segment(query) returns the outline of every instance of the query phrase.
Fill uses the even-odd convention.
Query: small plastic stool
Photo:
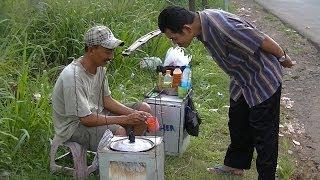
[[[67,142],[63,143],[59,142],[55,137],[51,144],[50,159],[50,170],[53,172],[66,172],[71,174],[77,179],[82,179],[86,178],[89,174],[93,172],[97,169],[97,165],[93,164],[89,166],[87,166],[87,152],[86,148],[84,148],[79,144],[75,142]],[[55,161],[56,159],[56,153],[60,145],[69,148],[72,154],[74,167],[72,167],[74,168],[57,165]],[[62,156],[63,158],[66,154]]]

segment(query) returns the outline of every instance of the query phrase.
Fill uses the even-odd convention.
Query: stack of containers
[[[163,76],[162,72],[164,72],[162,68],[160,73],[159,71],[158,80],[158,90],[165,90],[164,92],[169,95],[177,95],[177,93],[179,97],[183,98],[191,88],[191,70],[189,65],[188,65],[191,60],[192,56],[188,55],[185,54],[184,49],[179,47],[175,47],[175,48],[172,47],[168,49],[163,66],[166,71],[165,75]]]
[[[177,95],[181,98],[183,98],[191,88],[192,83],[191,82],[191,68],[187,65],[182,72],[180,68],[180,67],[175,68],[171,76],[171,70],[166,70],[166,74],[164,76],[161,71],[160,73],[159,71],[158,78],[158,84],[157,86],[159,91],[164,90],[166,91],[164,92],[171,93],[168,95],[173,95],[173,94]],[[176,93],[172,93],[173,90]]]

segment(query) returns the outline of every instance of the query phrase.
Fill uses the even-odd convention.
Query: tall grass
[[[9,172],[13,176],[26,176],[40,178],[45,178],[49,171],[49,158],[50,140],[53,135],[53,128],[51,116],[51,91],[61,66],[69,64],[73,57],[77,58],[83,54],[84,45],[82,41],[84,32],[90,27],[97,24],[103,24],[111,28],[115,35],[126,42],[125,47],[116,51],[115,60],[108,66],[108,76],[113,97],[124,102],[142,100],[143,94],[152,89],[156,80],[154,71],[141,70],[138,63],[141,57],[148,56],[156,56],[163,58],[170,44],[166,38],[158,37],[150,41],[138,52],[129,57],[122,57],[121,52],[139,37],[157,28],[157,17],[161,9],[169,3],[164,0],[151,0],[147,1],[139,0],[96,0],[92,1],[78,0],[59,0],[55,1],[47,0],[39,6],[28,0],[0,0],[0,124],[0,176],[3,171]],[[193,56],[192,66],[193,70],[193,80],[196,105],[204,121],[201,127],[201,137],[193,138],[187,152],[181,157],[166,157],[166,173],[167,179],[207,179],[213,177],[205,172],[205,167],[221,162],[228,143],[227,119],[228,89],[228,78],[212,61],[201,44],[197,42],[187,49]],[[215,1],[209,1],[209,6],[216,8],[222,5],[223,0]],[[187,7],[187,0],[170,2]],[[201,9],[199,3],[197,9]]]
[[[142,35],[156,28],[156,17],[158,10],[166,3],[135,1],[124,0],[114,1],[80,1],[76,0],[70,1],[47,1],[40,6],[35,6],[27,0],[19,1],[1,1],[0,26],[0,114],[0,174],[4,171],[22,175],[37,171],[48,172],[48,159],[50,140],[53,135],[52,128],[50,96],[54,82],[60,70],[59,66],[69,64],[72,58],[82,56],[84,46],[82,41],[84,32],[90,27],[97,24],[101,24],[109,26],[116,36],[126,41],[128,45]],[[147,77],[143,72],[136,71],[139,57],[122,58],[120,54],[121,48],[115,57],[118,61],[113,62],[110,69],[110,83],[115,92],[113,96],[125,101],[132,101],[139,98],[136,96],[142,92],[131,92],[131,88],[145,79],[150,79],[151,72]],[[164,38],[159,38],[143,50],[157,56],[162,55],[169,44]],[[147,85],[152,86],[154,82],[150,81]],[[134,75],[136,80],[131,80]],[[148,86],[144,86],[146,90]]]

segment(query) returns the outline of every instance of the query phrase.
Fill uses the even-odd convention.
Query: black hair
[[[158,17],[158,23],[159,29],[163,32],[166,30],[164,29],[169,29],[174,33],[181,33],[182,31],[183,26],[187,24],[192,24],[194,20],[195,16],[195,13],[186,9],[182,7],[176,6],[169,6],[162,10],[162,11]]]
[[[100,45],[95,45],[89,46],[85,44],[84,50],[86,51],[84,52],[88,52],[90,47],[96,48]]]

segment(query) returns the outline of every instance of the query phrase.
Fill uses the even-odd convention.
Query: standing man
[[[95,26],[87,31],[84,38],[85,44],[85,51],[84,55],[66,66],[59,76],[54,88],[52,96],[53,104],[53,120],[55,132],[55,137],[62,142],[69,141],[77,142],[92,151],[96,151],[100,140],[107,129],[110,129],[113,134],[118,135],[126,135],[125,128],[132,127],[137,135],[141,135],[146,130],[145,121],[146,117],[150,116],[150,108],[148,104],[144,103],[137,103],[132,106],[126,106],[120,103],[111,97],[111,94],[106,76],[106,71],[103,66],[114,58],[114,49],[123,44],[123,41],[116,39],[109,28],[102,26]]]
[[[226,153],[223,166],[212,167],[207,169],[210,173],[227,173],[237,175],[243,175],[244,169],[250,169],[254,148],[256,149],[258,156],[256,162],[257,170],[259,174],[259,179],[275,179],[278,153],[278,140],[280,103],[282,76],[282,66],[289,68],[295,64],[291,59],[280,47],[273,39],[258,30],[246,21],[235,15],[221,10],[209,9],[194,13],[181,7],[174,6],[165,8],[160,14],[158,18],[158,25],[160,29],[167,37],[180,46],[184,47],[188,47],[194,37],[202,42],[216,62],[230,77],[230,92],[229,127],[231,142]]]

